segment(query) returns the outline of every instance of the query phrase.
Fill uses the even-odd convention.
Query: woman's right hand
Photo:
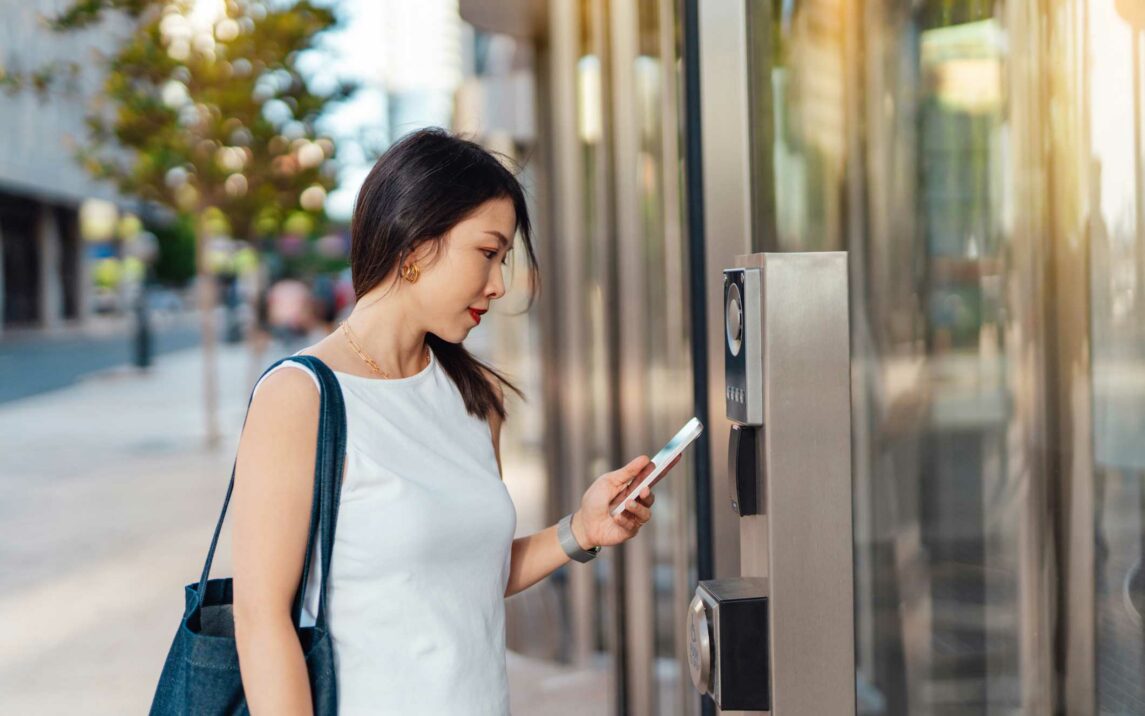
[[[611,511],[620,496],[626,493],[631,485],[637,484],[654,469],[654,465],[646,455],[641,455],[619,469],[600,476],[586,491],[582,498],[580,507],[574,515],[572,528],[579,541],[583,539],[589,545],[613,546],[634,538],[641,527],[651,519],[651,509],[655,498],[650,487],[645,487],[640,495],[636,496],[620,514],[613,518]],[[681,456],[677,456],[664,471],[665,476],[679,461]]]

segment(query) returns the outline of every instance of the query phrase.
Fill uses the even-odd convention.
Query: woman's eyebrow
[[[492,230],[486,230],[484,233],[495,235],[499,240],[502,245],[509,245],[509,240],[505,236],[498,231]]]

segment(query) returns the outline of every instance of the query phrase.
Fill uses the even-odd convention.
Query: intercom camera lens
[[[734,356],[738,354],[742,340],[743,316],[740,291],[737,284],[732,284],[729,289],[725,312],[726,336],[729,348]]]

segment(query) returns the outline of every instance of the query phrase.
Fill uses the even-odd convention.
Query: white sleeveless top
[[[500,478],[488,423],[467,413],[459,389],[439,365],[431,349],[430,364],[418,374],[394,380],[373,379],[335,371],[344,396],[347,418],[347,466],[343,483],[328,586],[328,623],[334,649],[340,714],[510,714],[505,651],[504,599],[517,516],[514,504]],[[317,556],[305,593],[303,625],[313,625],[317,612],[321,557]],[[290,366],[306,371],[318,385],[317,377],[301,364],[287,361],[274,370]]]

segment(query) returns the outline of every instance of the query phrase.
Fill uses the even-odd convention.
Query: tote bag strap
[[[344,402],[339,383],[331,370],[317,357],[305,355],[282,357],[263,372],[263,377],[283,362],[294,361],[310,369],[317,377],[321,386],[314,489],[306,549],[300,583],[293,602],[292,620],[296,628],[300,626],[304,594],[313,557],[315,538],[319,537],[322,560],[317,626],[325,629],[326,584],[332,559],[333,543],[346,447],[346,419]],[[218,541],[233,492],[237,462],[236,458],[220,515],[214,531],[198,587],[200,602],[205,591]],[[248,415],[254,392],[253,388],[248,403]]]
[[[306,356],[311,359],[322,384],[323,393],[331,398],[321,405],[319,432],[320,453],[316,458],[316,484],[321,485],[322,509],[317,527],[321,532],[320,546],[322,559],[322,571],[319,582],[319,598],[316,626],[321,629],[326,629],[326,612],[327,588],[332,559],[347,443],[346,416],[344,400],[337,378],[329,368],[317,358]],[[312,542],[308,547],[308,553],[298,596],[299,602],[299,611],[309,569],[309,555],[313,553]]]
[[[344,400],[339,382],[332,371],[319,359],[313,356],[293,356],[286,359],[303,363],[312,370],[319,380],[321,397],[315,467],[314,495],[306,549],[299,585],[293,601],[292,622],[296,628],[300,627],[305,594],[313,561],[315,540],[319,539],[323,569],[319,582],[319,602],[315,625],[325,630],[326,622],[325,608],[327,585],[333,550],[334,538],[346,450],[346,422]]]

